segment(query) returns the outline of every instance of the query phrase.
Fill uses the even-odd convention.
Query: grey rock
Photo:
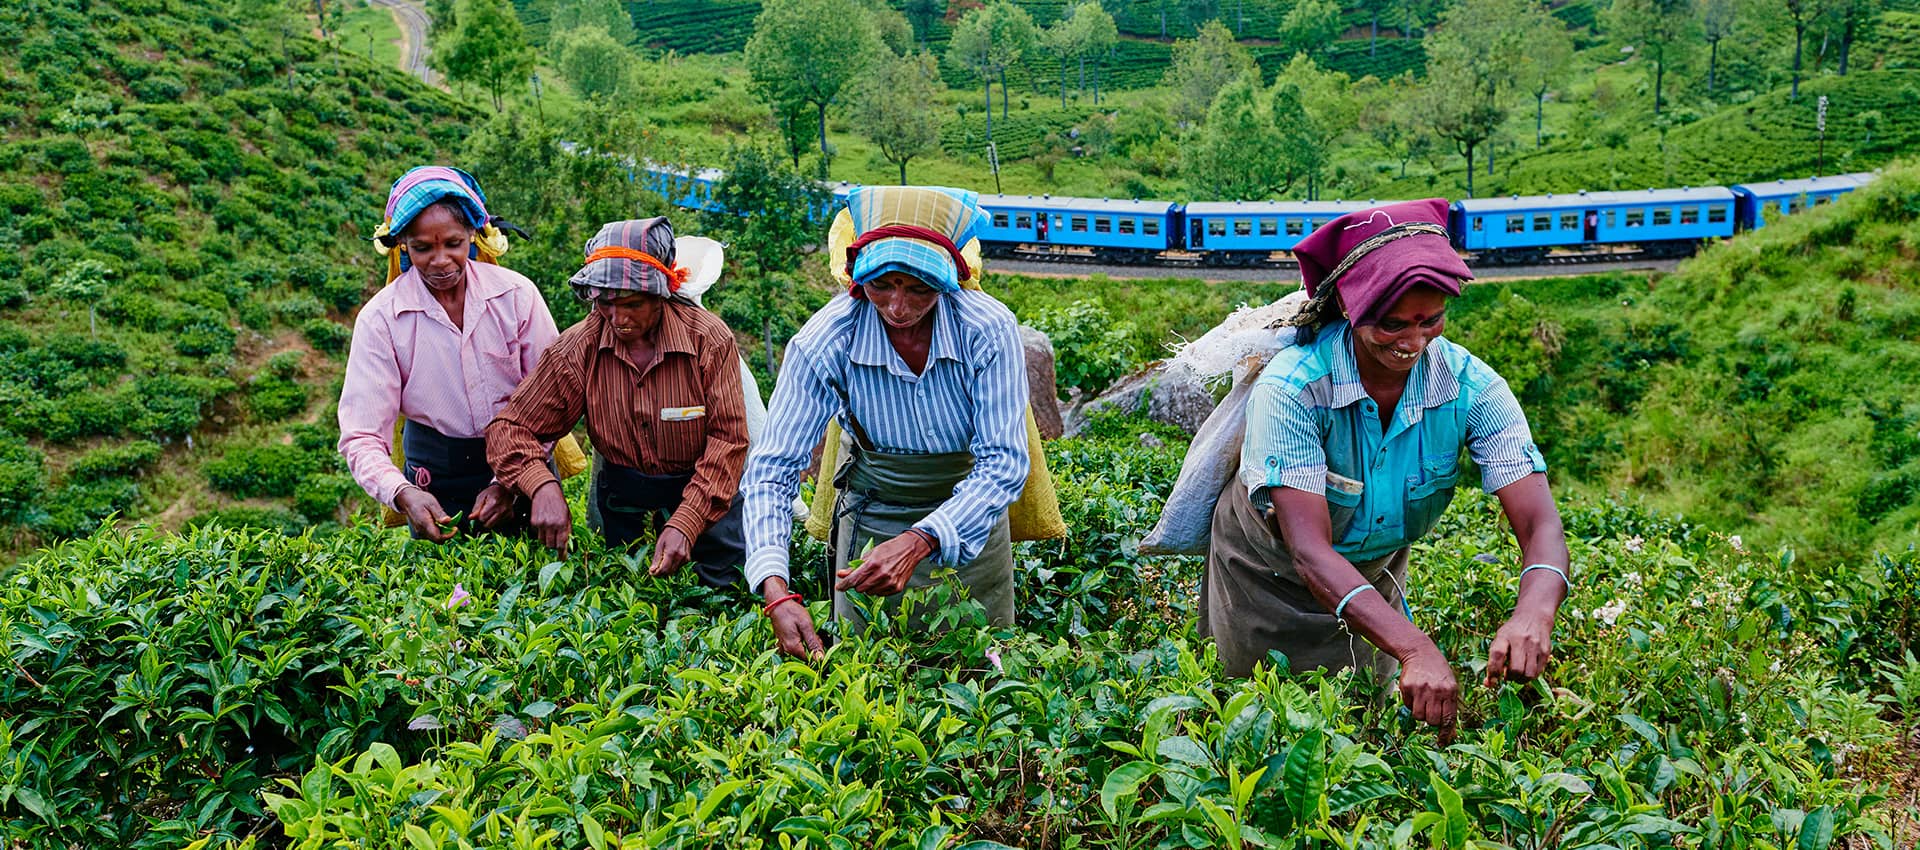
[[[1038,330],[1022,325],[1019,329],[1024,355],[1030,394],[1030,402],[1038,429],[1043,439],[1056,439],[1063,435],[1064,427],[1057,396],[1054,349],[1049,338]]]
[[[1066,417],[1066,434],[1070,436],[1083,429],[1091,415],[1102,410],[1113,409],[1133,413],[1143,413],[1152,420],[1176,426],[1191,435],[1197,432],[1215,407],[1214,394],[1186,369],[1167,370],[1163,362],[1156,362],[1116,382],[1098,397],[1075,406]]]

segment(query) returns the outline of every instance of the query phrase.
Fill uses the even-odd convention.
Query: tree
[[[518,17],[508,0],[460,0],[457,15],[459,22],[446,51],[435,51],[431,56],[438,69],[452,81],[481,83],[489,89],[496,112],[502,108],[501,93],[509,83],[517,83],[519,77],[533,67],[534,56]]]
[[[1420,95],[1419,85],[1408,71],[1383,83],[1374,78],[1363,78],[1356,86],[1356,100],[1364,105],[1357,115],[1357,127],[1399,163],[1399,178],[1404,180],[1410,160],[1431,150],[1432,137],[1420,124],[1416,112],[1407,107],[1418,102]]]
[[[1070,67],[1084,48],[1081,39],[1081,33],[1075,24],[1071,10],[1044,31],[1041,41],[1048,52],[1058,60],[1060,72],[1060,95],[1062,109],[1067,107],[1068,72]]]
[[[795,170],[799,170],[801,157],[816,140],[817,130],[813,109],[805,103],[797,100],[777,102],[770,105],[775,124],[779,129]]]
[[[1173,101],[1170,110],[1176,121],[1184,125],[1195,123],[1207,116],[1217,95],[1233,80],[1256,69],[1249,51],[1234,40],[1229,30],[1217,21],[1210,21],[1200,29],[1195,39],[1178,41],[1174,44],[1171,62],[1162,83],[1173,92]]]
[[[1365,101],[1353,93],[1349,77],[1345,73],[1323,69],[1305,54],[1297,55],[1278,72],[1272,90],[1272,113],[1275,126],[1280,133],[1289,182],[1305,180],[1307,200],[1318,200],[1323,175],[1341,139],[1356,126]]]
[[[1007,0],[995,0],[991,10],[991,27],[994,49],[1001,59],[996,63],[1002,92],[1002,117],[1007,119],[1010,108],[1008,87],[1005,76],[1006,70],[1036,50],[1039,44],[1039,29],[1029,12]]]
[[[586,97],[607,97],[617,94],[624,86],[635,57],[630,50],[599,26],[582,26],[562,33],[552,41],[559,68],[578,93]]]
[[[1718,46],[1723,39],[1733,34],[1738,14],[1738,0],[1699,0],[1702,33],[1710,47],[1709,68],[1706,90],[1710,93],[1715,90],[1716,82]]]
[[[1524,36],[1523,64],[1519,70],[1519,86],[1533,96],[1536,103],[1536,147],[1543,146],[1544,99],[1554,85],[1564,77],[1573,57],[1574,49],[1571,36],[1557,19],[1543,11],[1532,17],[1530,30]]]
[[[1829,0],[1829,13],[1839,31],[1838,73],[1843,76],[1848,73],[1851,48],[1862,24],[1878,13],[1881,0]]]
[[[1273,113],[1256,71],[1247,71],[1224,84],[1209,106],[1206,119],[1189,144],[1185,171],[1198,190],[1218,199],[1261,200],[1291,187],[1283,157],[1275,154],[1281,149]]]
[[[1472,196],[1474,155],[1479,146],[1488,140],[1506,118],[1511,94],[1524,51],[1524,39],[1529,31],[1528,18],[1540,9],[1535,0],[1468,0],[1444,13],[1441,28],[1428,39],[1428,79],[1417,104],[1427,126],[1436,134],[1452,143],[1467,163],[1467,195]]]
[[[934,23],[944,15],[946,5],[945,0],[906,0],[904,13],[912,26],[917,40],[924,46],[928,39],[928,35]]]
[[[858,87],[854,107],[854,119],[861,131],[879,147],[884,158],[898,166],[901,185],[907,184],[907,165],[914,158],[936,151],[939,146],[939,120],[929,106],[940,101],[944,93],[937,66],[930,54],[915,56],[884,57],[873,65]]]
[[[1086,90],[1087,65],[1091,61],[1094,67],[1093,103],[1100,104],[1100,83],[1105,60],[1111,53],[1118,40],[1117,24],[1112,15],[1096,0],[1084,0],[1072,9],[1076,27],[1080,32],[1081,49],[1077,57],[1080,70],[1080,88],[1083,94]]]
[[[878,0],[871,0],[868,11],[869,19],[880,42],[893,56],[906,56],[914,51],[916,39],[914,30],[907,18],[901,12]]]
[[[548,28],[551,33],[563,33],[585,27],[597,28],[604,32],[620,45],[631,44],[636,38],[632,20],[623,3],[618,0],[556,0]]]
[[[1331,44],[1342,28],[1341,7],[1333,0],[1297,0],[1284,16],[1279,29],[1281,41],[1296,53],[1318,54]]]
[[[826,132],[826,110],[882,49],[862,0],[768,0],[755,20],[753,33],[746,44],[745,59],[756,91],[779,114],[784,114],[782,104],[803,103],[814,107],[821,155],[821,177],[828,175],[831,155]]]
[[[986,135],[988,142],[992,142],[991,89],[994,79],[1000,79],[1003,95],[1003,119],[1008,115],[1008,97],[1004,70],[1019,61],[1024,52],[1032,49],[1038,41],[1038,31],[1029,13],[1005,0],[997,0],[992,5],[973,10],[963,17],[954,31],[948,50],[948,59],[973,70],[981,76],[986,100]]]
[[[713,188],[711,208],[701,213],[699,221],[709,235],[727,244],[727,260],[742,272],[731,277],[733,283],[708,296],[708,304],[734,328],[761,326],[768,380],[777,372],[774,339],[791,336],[819,303],[805,298],[811,290],[797,284],[791,274],[802,256],[821,238],[813,215],[832,200],[821,184],[781,168],[779,160],[752,148],[740,148],[730,156],[725,177]]]
[[[1654,115],[1660,115],[1663,107],[1663,86],[1665,71],[1677,52],[1684,46],[1683,40],[1695,21],[1693,0],[1615,0],[1610,9],[1610,29],[1618,39],[1638,45],[1641,55],[1650,57],[1654,63]]]
[[[113,276],[113,270],[98,260],[82,259],[69,266],[49,287],[49,292],[53,297],[72,302],[86,303],[88,312],[90,336],[97,338],[96,308],[99,300],[105,293],[108,279]]]
[[[1784,0],[1784,7],[1791,22],[1794,33],[1794,47],[1792,65],[1792,81],[1790,99],[1797,99],[1802,66],[1804,36],[1809,25],[1822,14],[1825,0]]]

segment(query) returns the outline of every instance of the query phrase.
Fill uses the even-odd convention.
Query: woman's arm
[[[403,381],[385,318],[377,309],[363,309],[355,322],[337,415],[340,433],[338,448],[356,482],[378,503],[393,507],[396,493],[409,484],[392,459],[392,434],[399,412]]]
[[[1483,685],[1494,688],[1503,680],[1530,681],[1543,673],[1550,657],[1552,628],[1558,609],[1569,592],[1570,557],[1561,520],[1545,474],[1536,471],[1499,489],[1495,494],[1515,532],[1525,566],[1546,565],[1559,570],[1539,569],[1523,572],[1513,614],[1498,631],[1490,647]]]

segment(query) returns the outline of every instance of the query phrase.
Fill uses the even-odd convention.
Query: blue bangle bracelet
[[[1520,575],[1523,578],[1529,572],[1542,569],[1551,571],[1560,576],[1570,591],[1571,585],[1567,572],[1563,568],[1550,564],[1541,563],[1531,565],[1525,568]]]
[[[1344,619],[1343,615],[1344,609],[1352,599],[1364,591],[1375,589],[1371,584],[1362,584],[1349,591],[1340,601],[1337,605],[1334,612],[1336,619]]]

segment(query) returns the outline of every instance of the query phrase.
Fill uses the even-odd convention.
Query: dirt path
[[[400,67],[409,74],[416,76],[429,85],[438,85],[437,74],[428,66],[426,59],[429,52],[428,37],[432,21],[425,9],[417,0],[367,0],[371,6],[389,9],[401,31],[402,38]]]

